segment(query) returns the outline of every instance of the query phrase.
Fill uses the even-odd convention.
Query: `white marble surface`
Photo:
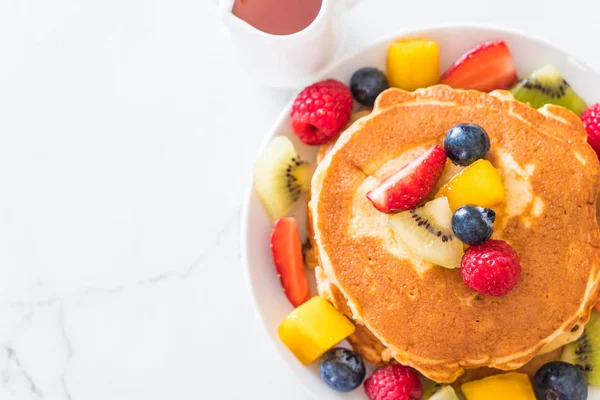
[[[80,1],[0,0],[0,293],[0,399],[102,400],[173,399],[304,399],[308,397],[279,360],[257,325],[242,273],[239,234],[240,207],[254,159],[266,131],[291,93],[264,88],[248,79],[236,65],[226,37],[216,17],[216,0],[128,0]],[[361,46],[388,32],[425,24],[466,21],[507,25],[553,41],[600,69],[598,6],[596,0],[544,1],[505,0],[501,1],[435,0],[422,1],[366,0],[352,10],[346,52]]]

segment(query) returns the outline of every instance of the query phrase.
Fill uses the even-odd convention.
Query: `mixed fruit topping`
[[[387,61],[387,75],[391,86],[410,91],[434,85],[438,83],[440,75],[439,58],[439,48],[437,43],[431,40],[419,39],[404,39],[393,42],[389,47]]]
[[[464,281],[468,287],[484,295],[497,296],[505,295],[517,285],[521,270],[519,258],[507,242],[496,240],[491,241],[496,216],[491,207],[504,201],[504,191],[501,178],[496,168],[485,158],[490,150],[490,140],[485,130],[480,126],[472,124],[457,124],[445,134],[443,149],[437,144],[382,182],[378,187],[367,193],[367,197],[379,211],[387,213],[398,213],[389,218],[389,223],[395,235],[409,250],[433,264],[448,268],[460,268]],[[446,155],[455,165],[466,167],[439,190],[434,200],[422,204],[436,185],[446,164]],[[463,256],[463,244],[471,246]]]
[[[435,383],[431,383],[425,390],[422,399],[427,400],[459,400],[457,393],[453,387],[448,385],[443,386]]]
[[[316,296],[298,307],[287,316],[278,328],[278,335],[282,341],[303,364],[309,364],[321,356],[328,350],[354,332],[355,328],[354,324],[323,298]]]
[[[506,43],[502,41],[488,41],[468,51],[455,62],[442,76],[439,83],[447,85],[454,88],[463,89],[472,89],[487,92],[498,89],[508,89],[518,81],[516,70],[514,66],[512,56]]]
[[[448,268],[459,268],[463,254],[463,245],[456,237],[451,226],[452,213],[446,196],[427,202],[424,206],[399,213],[388,220],[396,238],[402,241],[413,253],[434,264]]]
[[[292,217],[285,217],[279,219],[274,223],[271,234],[270,243],[273,261],[285,293],[292,306],[297,307],[310,299],[310,290],[304,265],[302,245],[296,219]]]
[[[479,245],[490,239],[493,233],[493,229],[496,216],[492,209],[471,205],[465,205],[458,208],[452,217],[451,224],[452,230],[458,239],[464,243],[471,246]]]
[[[311,85],[300,92],[294,101],[290,117],[293,129],[303,143],[310,145],[319,145],[327,142],[335,137],[342,129],[350,118],[353,106],[353,98],[350,89],[342,83],[333,79],[329,79]]]
[[[582,113],[581,117],[582,121],[587,133],[588,142],[600,158],[600,102],[591,106]]]
[[[561,358],[564,362],[576,365],[581,372],[586,382],[593,386],[600,386],[600,357],[598,356],[596,348],[600,346],[600,316],[597,312],[592,312],[589,322],[585,326],[583,334],[579,339],[574,342],[567,344],[564,349]],[[598,362],[598,367],[595,366]]]
[[[468,400],[536,400],[534,392],[528,376],[525,374],[513,372],[502,374],[489,377],[476,381],[469,382],[462,385],[461,390]],[[539,399],[547,399],[545,396]]]
[[[587,104],[570,86],[555,67],[551,65],[546,65],[533,72],[532,74],[522,80],[510,90],[514,97],[523,102],[529,103],[532,107],[539,108],[548,103],[562,106],[570,110],[579,116],[587,108]]]
[[[460,207],[469,204],[474,204],[483,207],[490,207],[504,202],[505,194],[501,177],[497,169],[487,160],[477,160],[455,176],[447,183],[441,187],[435,197],[447,197],[452,210],[456,210]]]
[[[463,123],[452,127],[447,133],[444,139],[444,150],[449,159],[456,165],[467,166],[480,159],[484,159],[490,150],[490,141],[488,136],[481,126],[473,124],[467,124]]]
[[[422,398],[423,394],[423,390],[418,375],[413,369],[400,365],[389,365],[375,371],[364,383],[365,390],[370,400],[406,399],[407,400],[418,400]]]
[[[320,375],[322,380],[333,389],[339,392],[351,392],[360,386],[365,378],[366,372],[365,364],[360,356],[351,350],[344,348],[333,348],[325,353],[320,360]]]
[[[288,215],[296,201],[308,190],[313,172],[309,164],[300,157],[291,141],[285,136],[277,136],[269,142],[255,165],[254,172],[254,187],[256,192],[269,216],[274,220]]]
[[[443,171],[446,163],[446,155],[441,147],[436,145],[425,152],[420,156],[383,181],[378,187],[368,192],[367,197],[378,210],[384,213],[395,213],[414,208],[424,200],[435,186]]]
[[[534,380],[535,384],[534,388],[537,399],[587,399],[588,389],[586,381],[577,366],[566,362],[557,361],[548,363],[541,367],[536,373]]]
[[[361,104],[368,107],[373,107],[376,99],[383,91],[389,88],[389,84],[387,78],[383,72],[375,68],[369,67],[365,67],[356,71],[352,76],[350,82],[350,89],[353,96],[356,101]]]
[[[461,263],[461,274],[466,285],[473,290],[482,294],[492,296],[503,296],[510,292],[518,283],[521,273],[521,268],[519,258],[517,254],[509,244],[500,240],[489,240],[479,245],[472,246],[466,251]]]
[[[294,206],[309,189],[314,167],[300,157],[290,138],[279,136],[269,142],[254,168],[255,190],[273,224],[270,240],[272,259],[284,293],[294,309],[279,326],[278,336],[301,363],[309,364],[320,358],[319,368],[322,381],[337,392],[351,392],[362,385],[369,400],[494,400],[498,399],[525,400],[582,400],[587,398],[588,385],[600,386],[600,359],[595,353],[600,344],[600,316],[594,311],[586,327],[575,326],[572,330],[583,329],[582,336],[564,347],[561,361],[550,362],[539,368],[532,382],[526,374],[515,372],[503,373],[460,385],[442,385],[430,382],[409,367],[394,363],[377,369],[369,376],[365,363],[359,354],[338,344],[355,332],[355,324],[323,297],[312,297],[305,264],[315,267],[320,262],[311,246],[303,246],[296,219],[290,215]],[[386,214],[395,239],[415,255],[437,266],[459,270],[465,285],[482,296],[505,296],[518,285],[522,269],[518,255],[508,242],[493,239],[498,209],[502,209],[505,193],[501,175],[490,161],[491,141],[484,127],[467,122],[454,125],[446,132],[442,143],[434,144],[413,160],[383,180],[365,195],[376,210]],[[354,72],[348,86],[336,80],[328,79],[306,87],[294,100],[290,116],[291,129],[304,145],[322,145],[317,159],[325,158],[343,130],[370,111],[365,110],[352,114],[355,100],[363,109],[374,106],[379,95],[391,86],[411,91],[440,83],[455,88],[488,92],[499,89],[510,90],[515,99],[537,108],[552,104],[564,107],[579,115],[587,132],[588,142],[600,157],[600,103],[588,107],[584,100],[573,90],[555,67],[547,64],[519,81],[508,44],[500,40],[486,42],[468,51],[440,76],[439,45],[428,39],[402,39],[390,43],[385,72],[368,65]],[[446,182],[439,181],[451,163],[458,172]]]

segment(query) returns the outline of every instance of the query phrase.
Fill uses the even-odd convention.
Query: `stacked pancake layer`
[[[506,92],[498,91],[488,94],[435,86],[410,93],[392,88],[380,96],[372,113],[356,122],[345,131],[319,165],[312,180],[309,209],[312,238],[320,265],[316,271],[321,293],[359,324],[364,351],[372,351],[372,358],[383,363],[392,358],[419,371],[437,382],[452,382],[469,368],[492,367],[507,370],[518,368],[537,355],[573,339],[571,329],[586,322],[598,295],[600,236],[596,219],[596,200],[599,184],[599,168],[596,155],[586,142],[585,131],[579,119],[568,110],[549,105],[539,111],[516,101]],[[437,267],[416,256],[395,238],[388,224],[388,216],[377,211],[365,197],[367,192],[434,143],[440,143],[448,129],[457,123],[475,123],[482,126],[491,138],[491,150],[488,158],[499,171],[504,181],[506,202],[494,208],[498,215],[494,237],[509,242],[521,257],[522,280],[507,296],[495,298],[478,295],[463,284],[460,271]],[[451,178],[459,169],[449,164],[439,184]]]

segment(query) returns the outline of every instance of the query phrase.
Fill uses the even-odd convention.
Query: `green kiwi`
[[[274,220],[285,216],[289,213],[301,194],[307,191],[312,177],[312,169],[297,153],[292,143],[287,137],[277,136],[270,141],[255,165],[254,172],[254,184],[257,194],[270,217]]]
[[[580,338],[574,342],[567,344],[564,349],[561,357],[562,361],[568,362],[577,366],[583,374],[588,384],[594,386],[600,386],[600,358],[599,354],[600,344],[600,317],[597,313],[593,311],[590,320],[584,329],[584,332]]]
[[[448,268],[459,268],[463,253],[463,244],[454,234],[451,227],[452,212],[446,197],[441,197],[427,203],[422,207],[399,213],[390,218],[389,223],[394,233],[395,238],[403,242],[409,250],[429,262]]]
[[[423,395],[422,400],[459,400],[459,395],[451,386],[443,385],[435,382],[431,382],[425,386]]]
[[[457,394],[451,386],[441,386],[432,396],[427,399],[431,400],[458,400]]]
[[[519,82],[510,90],[514,97],[521,102],[529,103],[533,108],[539,108],[547,104],[555,104],[566,108],[570,110],[578,116],[587,108],[587,104],[570,86],[555,67],[551,65],[547,65],[536,70],[530,75]]]
[[[424,389],[422,400],[427,400],[440,391],[443,386],[440,384],[432,381],[428,381],[428,383],[424,384],[423,383]]]

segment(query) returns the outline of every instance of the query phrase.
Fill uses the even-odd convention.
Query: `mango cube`
[[[318,296],[311,299],[297,308],[288,315],[279,327],[278,334],[281,340],[296,357],[305,365],[309,364],[318,358],[335,345],[355,332],[355,325],[327,301]]]
[[[528,376],[528,375],[520,373],[511,372],[499,375],[492,376],[476,381],[469,382],[462,385],[462,391],[468,400],[537,400]]]
[[[389,47],[387,61],[387,76],[390,86],[399,88],[410,91],[420,88],[431,86],[437,84],[440,78],[439,48],[436,42],[430,40],[420,39],[401,39],[393,42]]]
[[[495,205],[504,201],[505,195],[503,184],[498,170],[487,160],[477,160],[454,177],[440,189],[436,195],[436,198],[443,197],[447,197],[452,211],[454,211],[460,207],[467,204],[471,204],[483,207],[490,207]]]

